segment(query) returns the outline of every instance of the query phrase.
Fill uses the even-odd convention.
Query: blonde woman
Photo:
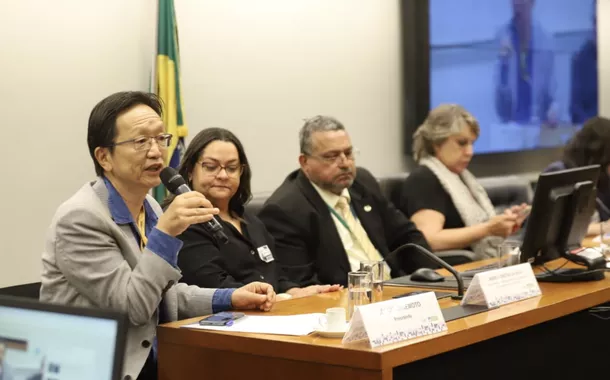
[[[479,135],[480,131],[477,120],[461,106],[453,104],[443,104],[432,110],[425,121],[415,132],[413,146],[414,159],[419,165],[404,182],[398,207],[413,221],[426,238],[433,250],[470,249],[481,259],[494,256],[499,243],[521,226],[524,218],[521,213],[528,206],[520,205],[507,209],[502,215],[496,215],[490,199],[484,189],[467,169],[473,155],[473,145]]]

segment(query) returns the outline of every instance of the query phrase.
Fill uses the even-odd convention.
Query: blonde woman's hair
[[[479,136],[480,130],[478,122],[474,116],[461,106],[456,104],[442,104],[430,111],[425,121],[418,127],[413,136],[413,156],[415,161],[418,162],[423,158],[434,155],[435,151],[434,148],[442,143],[450,136],[460,133],[464,125],[468,125],[476,136]]]

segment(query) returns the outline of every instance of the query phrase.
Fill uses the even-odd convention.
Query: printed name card
[[[371,346],[376,347],[417,337],[441,332],[447,330],[446,324],[434,292],[424,293],[357,307],[350,322],[348,330],[341,343],[345,344],[364,340],[368,340]]]
[[[529,263],[524,263],[518,265],[477,273],[474,277],[460,305],[486,305],[489,309],[517,301],[530,298],[541,295],[540,288]]]

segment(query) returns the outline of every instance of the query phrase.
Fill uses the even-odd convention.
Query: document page
[[[284,316],[270,316],[248,315],[235,321],[232,326],[201,326],[198,322],[193,324],[180,326],[186,328],[210,330],[233,332],[258,333],[271,334],[301,336],[307,335],[314,331],[319,324],[319,319],[324,314],[318,313],[307,314]]]

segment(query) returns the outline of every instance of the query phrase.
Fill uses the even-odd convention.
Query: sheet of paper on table
[[[187,328],[232,332],[257,333],[299,336],[304,336],[312,333],[319,324],[319,319],[324,314],[318,313],[307,314],[284,316],[270,316],[248,315],[240,319],[236,320],[232,326],[202,326],[197,323],[182,326],[180,327]]]

